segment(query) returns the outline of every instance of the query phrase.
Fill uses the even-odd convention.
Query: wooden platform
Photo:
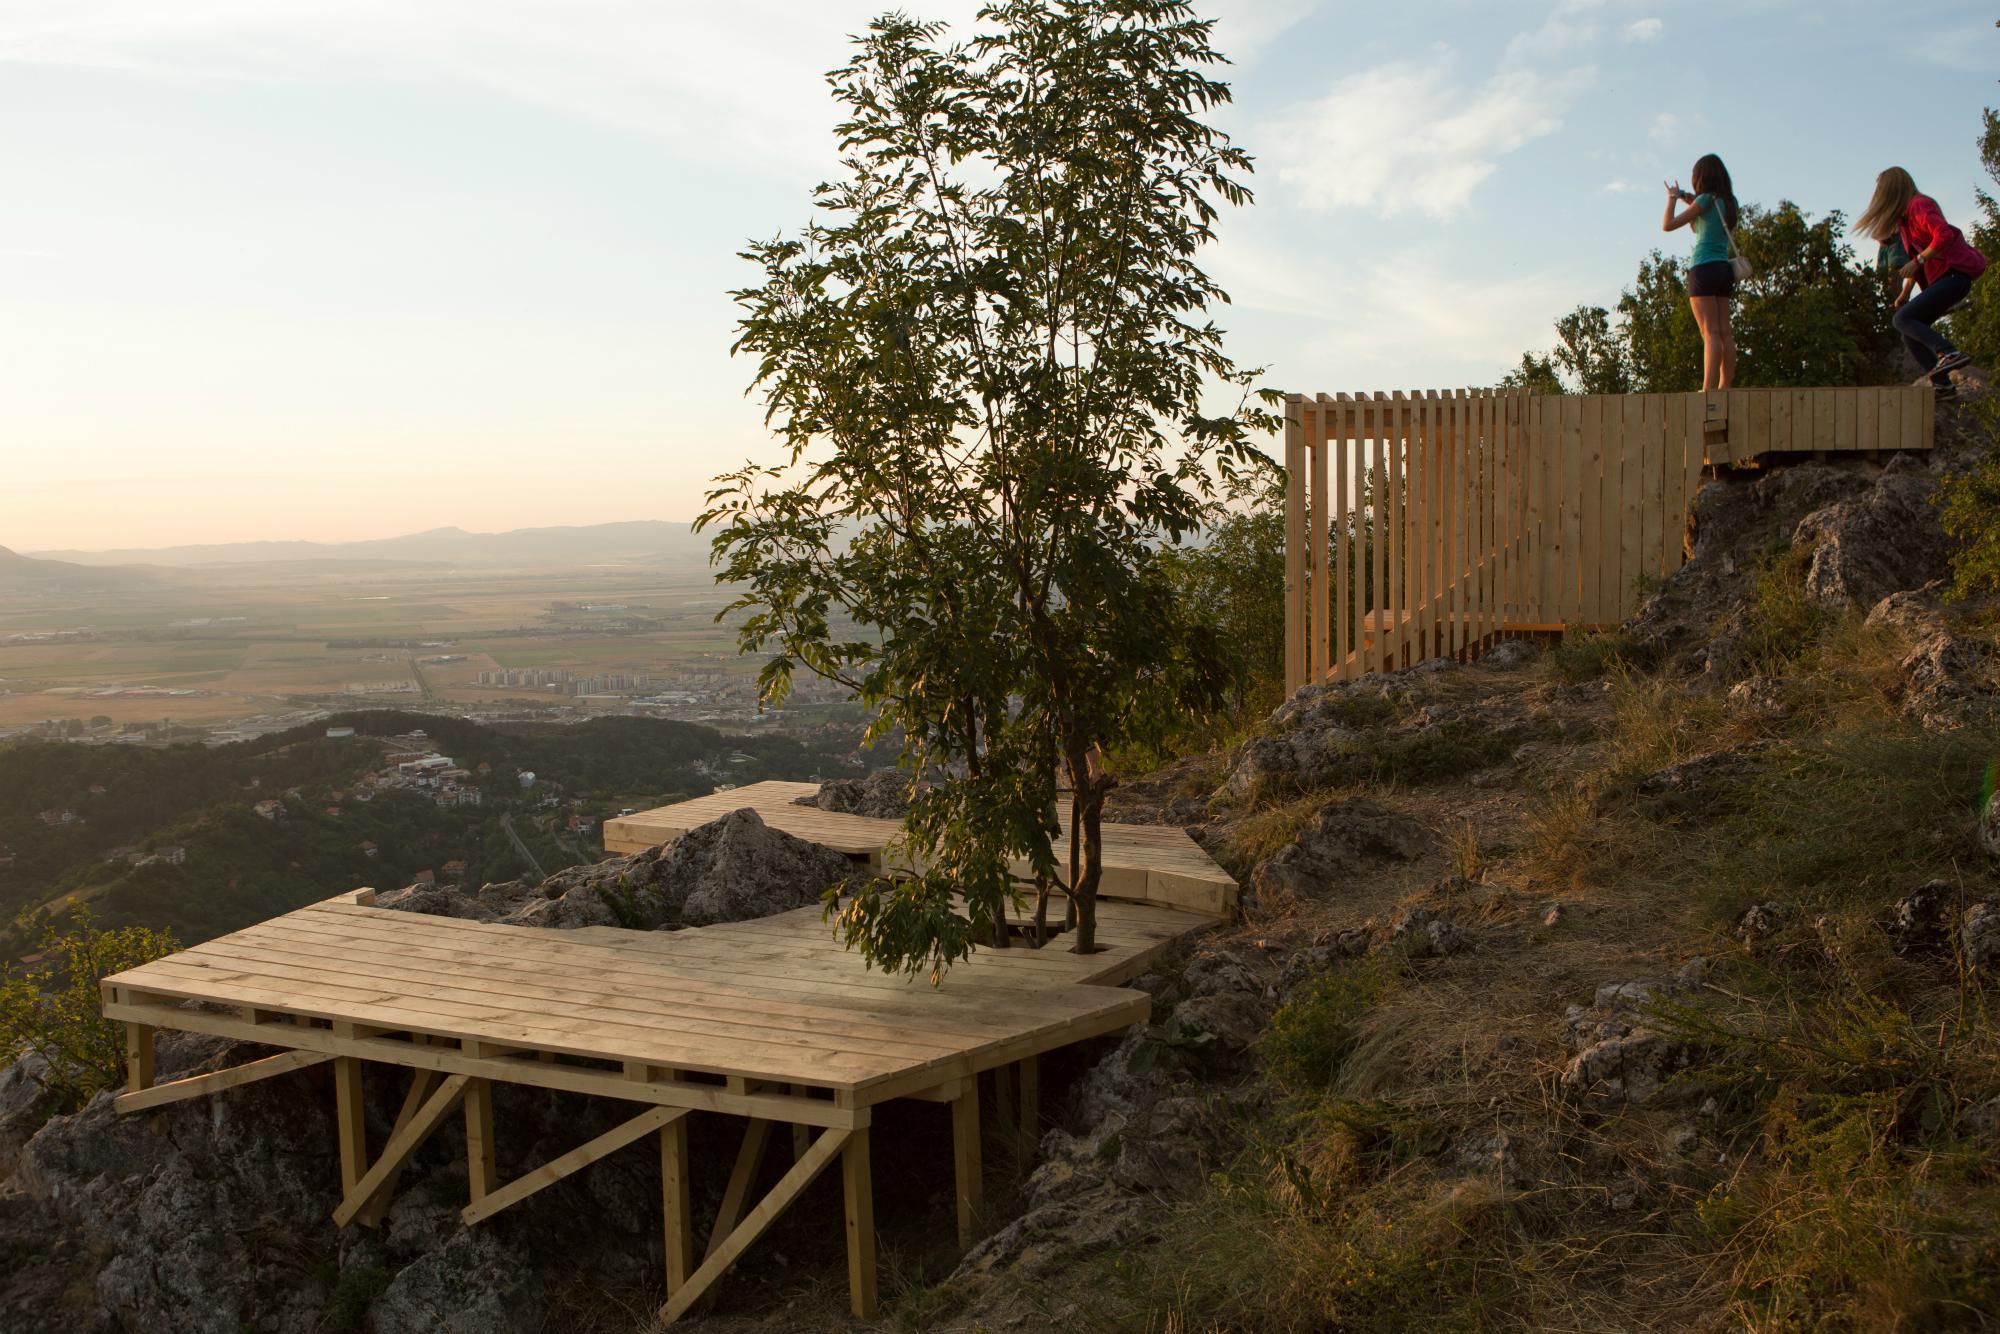
[[[613,854],[630,854],[656,846],[738,809],[754,809],[768,826],[836,850],[876,867],[908,865],[887,852],[900,833],[899,821],[825,811],[796,803],[799,797],[816,794],[819,784],[766,781],[604,822],[604,849]],[[1230,915],[1237,901],[1237,885],[1178,827],[1105,823],[1102,827],[1104,871],[1099,894],[1107,897],[1174,907],[1217,917]]]
[[[469,1186],[464,1222],[470,1226],[643,1137],[659,1141],[669,1296],[663,1319],[683,1316],[749,1244],[836,1159],[841,1162],[853,1312],[865,1318],[877,1308],[869,1134],[873,1107],[898,1097],[950,1105],[960,1243],[969,1243],[981,1205],[980,1075],[988,1071],[1004,1120],[1034,1142],[1040,1054],[1145,1021],[1151,998],[1121,986],[1179,940],[1214,926],[1219,916],[1152,902],[1099,901],[1099,954],[1076,956],[1064,946],[980,950],[933,987],[875,973],[835,941],[818,908],[734,924],[672,932],[514,927],[378,909],[367,889],[307,907],[104,979],[103,1013],[127,1025],[129,1085],[116,1106],[133,1112],[331,1063],[344,1197],[333,1215],[339,1225],[378,1223],[408,1158],[449,1117],[463,1111]],[[510,1083],[629,1101],[637,1113],[620,1126],[503,1184],[494,1155],[493,1088]],[[697,1256],[686,1117],[695,1112],[732,1115],[747,1123],[725,1194]],[[216,1034],[271,1045],[279,1054],[232,1069],[155,1085],[152,1052],[157,1028]],[[393,1068],[409,1082],[391,1135],[371,1158],[362,1111],[363,1063]],[[813,833],[854,856],[882,847],[856,830],[888,824],[793,807],[768,822]],[[1158,847],[1162,867],[1132,867],[1126,882],[1146,892],[1158,870],[1171,894],[1227,877],[1211,866],[1203,877],[1169,838],[1121,844],[1133,852]],[[775,1128],[791,1126],[792,1166],[760,1202],[750,1198]],[[689,804],[637,818],[653,831],[692,817]]]

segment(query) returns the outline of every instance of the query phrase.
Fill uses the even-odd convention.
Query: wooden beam
[[[458,1103],[471,1079],[461,1075],[449,1078],[425,1100],[409,1119],[400,1123],[376,1161],[354,1185],[348,1188],[332,1216],[337,1226],[343,1227],[360,1218],[370,1206],[390,1193],[394,1180],[410,1156],[423,1144]]]
[[[983,1192],[978,1085],[977,1078],[962,1081],[959,1096],[951,1103],[953,1132],[954,1168],[958,1237],[960,1249],[969,1249],[983,1204]]]
[[[129,1022],[125,1025],[128,1096],[140,1093],[152,1087],[155,1073],[155,1028],[149,1025]]]
[[[1288,696],[1305,683],[1308,664],[1307,627],[1304,612],[1307,517],[1306,476],[1307,454],[1305,449],[1302,399],[1295,395],[1287,397],[1284,418],[1284,437],[1286,480],[1285,503],[1287,544],[1284,578],[1285,682]]]
[[[756,1115],[818,1127],[845,1128],[868,1122],[868,1107],[836,1105],[832,1100],[768,1094],[732,1095],[717,1085],[628,1081],[617,1073],[564,1064],[549,1065],[525,1058],[474,1057],[444,1046],[423,1047],[406,1039],[379,1037],[337,1038],[330,1030],[310,1027],[302,1018],[297,1025],[283,1029],[281,1045],[356,1057],[408,1067],[478,1075],[519,1084],[635,1101],[748,1116]],[[264,1043],[279,1043],[281,1034],[232,1016],[182,1009],[173,1004],[128,1001],[106,1003],[105,1017]],[[882,1096],[901,1096],[898,1089]]]
[[[873,1204],[869,1130],[863,1126],[850,1134],[842,1153],[845,1223],[851,1313],[856,1319],[871,1320],[876,1316],[878,1303],[878,1272]]]
[[[739,1221],[761,1165],[773,1123],[763,1119],[752,1119],[747,1122],[743,1139],[704,1252],[704,1259],[713,1256]]]
[[[671,1323],[687,1312],[714,1282],[798,1195],[840,1154],[852,1131],[835,1128],[823,1131],[806,1154],[743,1219],[714,1253],[708,1256],[677,1290],[673,1291],[659,1313],[662,1323]]]
[[[657,1130],[688,1115],[688,1109],[656,1107],[645,1111],[578,1147],[512,1180],[461,1211],[462,1222],[472,1226]]]
[[[139,1090],[118,1095],[114,1101],[114,1111],[128,1113],[214,1093],[319,1064],[333,1058],[321,1053],[292,1051],[218,1071],[147,1086]]]

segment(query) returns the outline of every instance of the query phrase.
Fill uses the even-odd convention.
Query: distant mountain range
[[[102,566],[30,557],[0,546],[0,591],[47,593],[133,589],[156,583],[157,579],[151,572],[108,565]]]
[[[453,526],[397,537],[349,542],[267,541],[99,551],[44,551],[31,554],[42,563],[71,562],[68,568],[143,565],[180,567],[333,561],[413,561],[496,567],[607,564],[706,564],[708,537],[694,534],[686,522],[631,521],[595,525],[520,529],[497,533],[474,533]],[[31,559],[7,553],[15,562]]]

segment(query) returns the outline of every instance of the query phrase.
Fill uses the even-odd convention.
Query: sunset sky
[[[485,529],[692,516],[707,478],[767,449],[745,363],[729,359],[740,243],[805,221],[810,186],[831,173],[833,109],[821,76],[878,6],[831,0],[651,0],[0,0],[0,544],[27,551],[274,538],[354,539],[449,525]],[[1392,5],[1296,0],[1210,0],[1239,100],[1220,120],[1258,158],[1257,207],[1232,217],[1208,262],[1237,300],[1223,316],[1235,355],[1281,387],[1330,390],[1489,384],[1579,301],[1610,303],[1660,237],[1660,183],[1712,148],[1726,156],[1744,200],[1858,212],[1878,169],[1899,162],[1962,224],[1972,221],[1979,109],[2000,100],[2000,7],[1965,2],[1893,7],[1836,0],[1424,0]],[[912,1],[911,12],[966,22],[974,4]]]

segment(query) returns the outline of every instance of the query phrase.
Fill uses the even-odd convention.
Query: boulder
[[[1960,919],[1959,937],[1962,956],[1967,966],[1974,969],[2000,974],[2000,899],[1985,899],[1966,908]]]
[[[1341,879],[1359,876],[1383,862],[1407,862],[1427,854],[1437,845],[1433,832],[1421,822],[1362,797],[1337,800],[1322,808],[1316,820],[1291,843],[1256,868],[1251,875],[1252,892],[1265,897],[1290,894],[1301,898],[1321,897],[1338,890]]]
[[[1529,665],[1540,660],[1545,651],[1541,644],[1533,640],[1523,638],[1503,640],[1477,659],[1479,666],[1503,670],[1515,670]]]
[[[1728,702],[1739,715],[1761,721],[1780,721],[1788,717],[1793,710],[1788,695],[1790,683],[1784,679],[1765,676],[1753,676],[1740,681],[1729,689]]]
[[[1867,614],[1864,622],[1869,628],[1894,630],[1916,638],[1943,628],[1943,610],[1940,598],[1944,585],[1940,579],[1917,589],[1908,589],[1892,593],[1878,601]]]
[[[796,804],[810,806],[829,812],[899,820],[907,814],[911,803],[912,787],[910,777],[900,770],[891,768],[877,771],[862,778],[833,780],[823,783],[815,794],[795,799]]]
[[[1958,910],[1958,894],[1951,882],[1935,878],[1920,886],[1893,905],[1882,927],[1902,950],[1936,948],[1947,942]]]
[[[1653,1098],[1672,1074],[1687,1063],[1685,1047],[1650,1028],[1636,1027],[1621,1035],[1607,1038],[1587,1046],[1567,1064],[1560,1079],[1563,1087],[1573,1093],[1602,1100],[1641,1103]]]
[[[1868,491],[1818,509],[1801,520],[1793,535],[1794,547],[1810,547],[1810,563],[1804,580],[1807,597],[1827,608],[1873,608],[1893,593],[1922,587],[1946,574],[1950,547],[1930,499],[1937,483],[1926,467],[1912,456],[1898,456]]]
[[[1970,716],[1995,699],[1995,651],[1991,643],[1940,629],[1925,635],[1900,662],[1898,687],[1904,715],[1918,719],[1930,730],[1950,730],[1964,724]]]
[[[1442,957],[1466,951],[1472,947],[1472,938],[1462,927],[1426,908],[1414,907],[1399,913],[1391,923],[1388,934],[1388,944],[1417,957]]]
[[[1779,931],[1798,915],[1791,905],[1776,901],[1767,901],[1752,906],[1744,911],[1737,920],[1733,933],[1746,946],[1754,946]]]

